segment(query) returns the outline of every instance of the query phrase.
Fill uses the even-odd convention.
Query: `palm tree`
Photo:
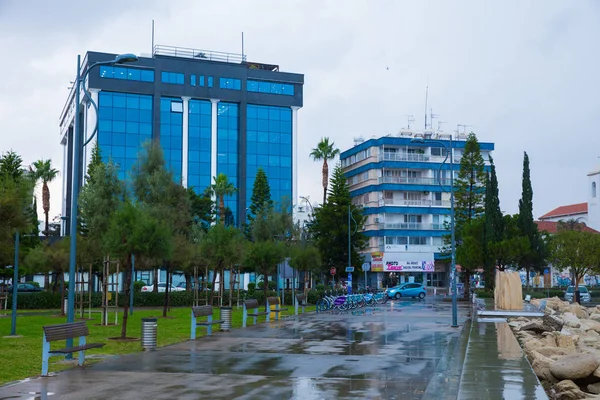
[[[329,143],[329,138],[326,137],[321,139],[316,148],[314,148],[310,154],[314,161],[319,161],[323,160],[322,173],[322,183],[324,190],[323,200],[323,204],[325,204],[326,200],[328,184],[328,174],[329,176],[328,160],[334,159],[340,152],[340,150],[334,147],[334,142]]]
[[[219,173],[217,177],[213,177],[214,181],[210,188],[212,192],[218,199],[219,215],[220,222],[224,225],[225,221],[226,211],[224,203],[224,197],[227,196],[233,195],[237,190],[233,184],[228,179],[227,175],[223,173]]]
[[[59,171],[53,168],[52,167],[50,158],[47,160],[39,160],[33,163],[34,170],[33,173],[36,180],[41,180],[43,185],[42,188],[42,197],[43,209],[45,216],[45,224],[44,235],[48,237],[49,229],[49,222],[50,200],[50,192],[48,187],[48,183],[53,181],[58,175]]]

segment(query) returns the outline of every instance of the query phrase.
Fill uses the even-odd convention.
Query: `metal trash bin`
[[[157,318],[142,318],[142,323],[141,342],[143,350],[155,350],[157,346]]]
[[[223,331],[230,331],[231,329],[232,307],[221,307],[220,310],[220,318],[223,322],[220,325],[220,330]]]

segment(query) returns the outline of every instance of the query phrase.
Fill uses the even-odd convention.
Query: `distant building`
[[[447,227],[450,221],[451,208],[449,191],[451,173],[456,177],[460,167],[460,160],[464,150],[467,136],[463,134],[452,137],[454,164],[450,166],[449,161],[441,168],[446,156],[446,150],[439,142],[449,147],[451,135],[443,132],[402,130],[398,133],[372,138],[365,141],[361,139],[356,140],[353,147],[340,154],[341,164],[348,181],[353,203],[364,207],[364,213],[367,217],[365,232],[369,239],[368,246],[364,254],[366,261],[371,262],[371,272],[368,276],[367,286],[381,286],[383,280],[393,274],[398,282],[412,281],[421,282],[429,287],[447,287],[449,280],[449,260],[439,252],[443,244],[443,236],[449,234]],[[490,153],[494,150],[494,143],[480,142],[481,153],[488,166]],[[438,142],[413,143],[414,138],[430,139]]]

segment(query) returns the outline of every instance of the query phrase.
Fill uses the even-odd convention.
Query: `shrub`
[[[256,288],[256,284],[255,282],[251,282],[249,283],[248,284],[248,292],[253,292]]]
[[[141,292],[143,286],[146,286],[146,283],[143,281],[135,281],[134,284],[134,292]]]

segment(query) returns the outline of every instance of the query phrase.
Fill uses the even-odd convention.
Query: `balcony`
[[[431,200],[427,199],[417,200],[408,200],[388,199],[384,199],[380,201],[380,206],[388,205],[407,206],[425,206],[432,207],[430,206],[443,207],[450,207],[450,201],[442,200]]]
[[[389,223],[379,223],[379,229],[386,229],[409,230],[445,230],[444,224],[434,223],[436,224],[428,223],[416,223],[410,222],[406,223],[402,222],[398,223]]]
[[[385,152],[379,155],[379,161],[405,161],[422,162],[426,162],[431,160],[429,155],[413,153],[393,153]]]
[[[450,178],[437,179],[439,178],[421,177],[403,177],[389,176],[379,177],[379,184],[387,183],[398,184],[409,184],[432,185],[439,185],[441,182],[441,185],[450,185]]]

